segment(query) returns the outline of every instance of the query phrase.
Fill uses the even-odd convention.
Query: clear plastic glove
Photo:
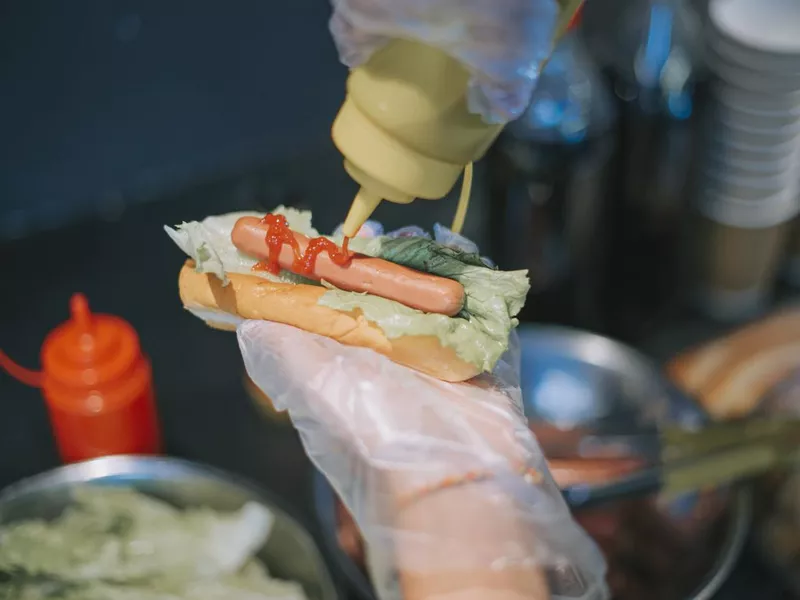
[[[342,61],[351,69],[364,63],[376,49],[392,38],[412,39],[437,47],[465,65],[472,74],[469,101],[470,110],[481,115],[490,123],[507,122],[519,117],[527,106],[539,73],[540,66],[550,53],[558,15],[558,6],[555,0],[332,0],[334,12],[331,21],[331,30]]]
[[[371,350],[341,345],[336,341],[280,324],[247,320],[238,327],[238,339],[249,375],[279,409],[287,409],[311,460],[327,477],[359,525],[366,542],[372,579],[380,598],[479,598],[483,600],[502,598],[599,600],[607,597],[604,562],[594,544],[575,523],[548,471],[541,451],[522,414],[517,341],[493,374],[466,384],[447,384],[396,364]]]

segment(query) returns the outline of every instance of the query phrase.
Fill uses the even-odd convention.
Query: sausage
[[[317,280],[325,280],[340,289],[356,292],[365,292],[399,302],[406,306],[426,312],[455,316],[461,311],[464,303],[464,288],[459,282],[421,272],[377,258],[355,255],[347,266],[336,265],[324,251],[318,257],[309,278]],[[266,241],[267,227],[258,217],[241,217],[234,226],[231,236],[232,242],[241,252],[262,260],[269,259]],[[281,268],[292,271],[295,255],[288,243],[282,247],[278,262]],[[305,252],[310,238],[294,232],[301,252]]]
[[[609,483],[634,471],[642,466],[642,461],[634,458],[616,458],[612,459],[550,459],[548,463],[552,476],[560,488],[564,488],[580,484],[588,484],[593,485]]]

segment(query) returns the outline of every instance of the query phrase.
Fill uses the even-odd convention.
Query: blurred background
[[[23,364],[36,366],[42,338],[66,317],[69,295],[82,290],[96,310],[118,314],[134,324],[152,361],[160,413],[169,452],[235,471],[263,483],[298,506],[312,528],[318,527],[309,467],[292,430],[266,418],[248,390],[234,336],[208,330],[181,310],[175,280],[182,258],[160,227],[241,209],[266,210],[280,204],[312,209],[318,229],[331,232],[343,219],[356,190],[330,138],[330,125],[344,97],[346,69],[340,64],[327,27],[331,9],[325,0],[210,2],[8,0],[0,8],[0,346]],[[508,126],[476,171],[476,185],[464,232],[503,268],[529,268],[533,285],[522,322],[572,327],[620,340],[661,364],[683,351],[796,303],[800,295],[800,45],[800,18],[795,0],[771,0],[766,18],[715,8],[704,0],[587,0],[579,29],[559,43],[524,116]],[[58,463],[39,393],[0,376],[0,454],[0,486]],[[747,550],[720,598],[791,597],[783,580]],[[374,217],[388,226],[450,224],[456,197],[401,206],[384,202]]]

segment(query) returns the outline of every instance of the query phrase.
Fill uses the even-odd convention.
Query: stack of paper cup
[[[700,173],[696,200],[699,215],[700,267],[697,298],[701,306],[712,316],[727,319],[745,318],[760,311],[769,301],[792,220],[800,211],[800,48],[800,0],[710,0],[707,39],[708,63],[714,77],[706,135],[706,149]]]

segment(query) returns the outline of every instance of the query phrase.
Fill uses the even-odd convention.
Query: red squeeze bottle
[[[75,294],[70,301],[71,318],[50,332],[43,344],[41,352],[42,373],[33,372],[16,365],[0,350],[0,366],[22,382],[41,388],[46,402],[59,453],[64,462],[73,462],[115,454],[158,454],[161,450],[161,439],[156,412],[150,363],[141,350],[137,333],[129,323],[115,316],[91,313],[86,298],[81,294]]]

